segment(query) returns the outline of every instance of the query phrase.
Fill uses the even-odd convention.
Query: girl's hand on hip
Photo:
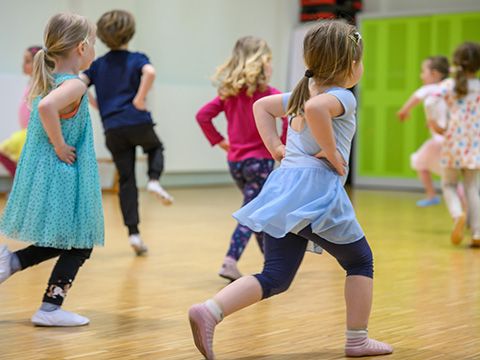
[[[218,142],[218,146],[224,150],[224,151],[228,152],[230,150],[230,146],[228,142],[225,139],[223,140],[219,143]]]
[[[284,159],[285,155],[285,145],[281,144],[274,149],[274,153],[272,153],[273,158],[277,161],[281,162]]]
[[[331,166],[340,176],[344,176],[346,174],[346,170],[345,169],[347,165],[346,162],[341,155],[337,149],[334,154],[332,156],[328,157],[326,153],[323,150],[316,154],[315,153],[315,157],[321,159],[325,159],[329,162]]]
[[[133,99],[132,103],[136,109],[142,111],[146,111],[146,107],[145,100],[144,98],[141,98],[137,96]]]
[[[71,165],[75,162],[76,158],[76,152],[75,148],[66,144],[54,148],[56,154],[60,160],[70,165]]]

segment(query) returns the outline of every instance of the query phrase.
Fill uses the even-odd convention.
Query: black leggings
[[[74,249],[66,250],[44,247],[40,247],[32,245],[16,252],[21,265],[22,270],[58,256],[59,257],[53,269],[42,301],[57,305],[62,305],[68,290],[71,286],[79,269],[83,264],[91,255],[92,249]]]
[[[352,243],[341,245],[330,242],[313,233],[309,225],[297,234],[289,233],[284,237],[279,239],[273,237],[265,233],[264,240],[265,261],[262,273],[254,275],[261,284],[263,292],[263,298],[267,298],[285,291],[288,289],[295,276],[304,256],[307,244],[309,240],[319,245],[326,251],[336,258],[339,263],[346,272],[346,276],[355,275],[360,275],[373,278],[373,258],[371,250],[365,237]]]

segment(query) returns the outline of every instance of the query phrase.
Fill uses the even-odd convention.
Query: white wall
[[[95,22],[106,11],[119,8],[131,11],[137,19],[137,32],[130,45],[131,50],[143,51],[149,56],[157,71],[157,78],[149,101],[157,127],[157,131],[166,147],[166,172],[195,172],[226,171],[225,155],[220,150],[211,148],[196,123],[194,115],[202,104],[215,96],[216,92],[209,79],[217,67],[228,57],[237,38],[247,35],[255,35],[265,38],[272,48],[274,73],[272,80],[272,85],[286,91],[289,37],[298,17],[298,2],[290,0],[133,0],[30,0],[14,1],[0,0],[0,45],[3,51],[0,60],[0,76],[16,76],[22,81],[20,65],[24,49],[31,44],[41,44],[43,29],[49,16],[60,11],[72,11],[86,16]],[[0,106],[11,108],[11,114],[0,123],[0,140],[6,138],[12,130],[10,126],[3,126],[3,122],[17,122],[16,118],[11,118],[18,104],[5,81],[0,81]],[[98,157],[109,157],[108,153],[103,144],[103,136],[98,115],[92,110],[95,132],[97,153]],[[105,46],[98,40],[96,49],[98,57],[106,52]],[[219,118],[216,122],[221,129],[225,129],[224,118]],[[4,93],[10,93],[8,102],[1,99]],[[10,41],[13,33],[16,41]]]

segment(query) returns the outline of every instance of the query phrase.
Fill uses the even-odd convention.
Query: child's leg
[[[32,322],[37,325],[46,326],[78,326],[87,324],[89,320],[79,315],[61,310],[60,309],[66,296],[68,291],[71,287],[79,269],[83,264],[91,255],[92,249],[71,249],[62,251],[54,267],[48,282],[48,286],[44,295],[42,305],[40,309],[32,318]]]
[[[21,266],[21,271],[27,268],[38,264],[58,256],[62,253],[62,250],[60,249],[45,247],[40,247],[32,245],[12,253],[17,256]]]
[[[229,280],[233,281],[243,276],[238,269],[237,263],[243,251],[251,236],[252,232],[250,229],[240,224],[237,224],[231,237],[228,250],[218,273],[220,276]],[[237,186],[242,192],[246,182],[243,176],[242,170],[244,165],[244,161],[232,162],[228,162],[230,173]]]
[[[0,283],[3,282],[16,272],[37,264],[57,256],[60,254],[61,250],[52,248],[29,246],[21,250],[11,253],[5,245],[1,245],[0,248]]]
[[[464,170],[464,184],[466,197],[468,205],[468,216],[470,220],[470,225],[472,232],[473,246],[480,246],[480,195],[479,191],[480,191],[478,180],[479,172],[478,170]]]
[[[444,198],[450,213],[455,222],[455,224],[451,234],[451,241],[455,244],[459,244],[463,238],[464,228],[466,220],[465,214],[463,211],[461,201],[457,191],[458,181],[460,171],[452,168],[445,168],[442,177],[442,186]]]
[[[173,203],[174,199],[160,184],[159,180],[164,170],[164,156],[163,154],[164,148],[162,143],[155,132],[152,124],[145,124],[147,125],[137,126],[132,134],[132,140],[137,145],[141,146],[148,157],[148,168],[147,173],[149,180],[147,186],[147,190],[158,196],[158,197],[164,205],[170,205]]]
[[[425,189],[427,199],[432,199],[436,198],[436,192],[433,183],[432,176],[429,170],[419,170],[418,173],[420,179]]]
[[[141,255],[145,254],[148,250],[140,237],[138,226],[139,222],[138,205],[138,190],[136,184],[135,170],[136,152],[136,144],[132,141],[132,136],[135,126],[113,129],[106,132],[106,143],[107,147],[111,153],[117,170],[119,175],[119,192],[120,204],[124,222],[128,229],[129,237],[129,242],[136,254]]]
[[[136,186],[135,167],[136,146],[128,139],[129,128],[120,128],[116,129],[112,129],[106,132],[106,145],[111,153],[117,170],[119,174],[119,194],[120,202],[124,223],[129,229],[129,235],[138,234],[138,226],[139,222],[138,209],[138,191]]]
[[[229,162],[230,171],[232,176],[244,197],[242,206],[253,200],[260,192],[268,176],[273,171],[274,161],[269,159],[249,159],[239,162]],[[232,235],[230,247],[226,255],[235,259],[239,260],[251,236],[252,232],[249,228],[239,224]],[[256,234],[258,245],[263,253],[263,234]]]
[[[417,170],[418,175],[424,187],[426,194],[426,198],[418,201],[416,205],[423,207],[440,204],[440,198],[436,194],[432,179],[431,173],[439,171],[440,157],[442,142],[433,138],[431,138],[424,143],[411,157],[411,165],[413,169]]]
[[[246,181],[243,191],[244,197],[244,201],[243,205],[248,203],[258,196],[263,186],[269,175],[273,170],[274,165],[274,161],[270,159],[248,159],[243,169],[243,176]],[[255,233],[256,238],[259,248],[263,253],[263,233]]]
[[[298,234],[312,241],[319,245],[329,253],[335,257],[347,274],[345,285],[345,295],[347,318],[347,338],[345,350],[347,356],[368,356],[392,353],[393,349],[387,344],[368,338],[367,328],[371,309],[373,288],[373,258],[371,250],[365,238],[359,240],[350,244],[340,245],[329,242],[313,233],[309,225]]]
[[[214,329],[217,323],[221,321],[223,317],[255,303],[263,299],[286,291],[290,285],[304,257],[307,241],[297,235],[289,233],[283,238],[277,239],[265,234],[265,261],[262,273],[251,276],[245,276],[230,284],[205,303],[192,306],[189,313],[195,343],[202,354],[208,359],[214,359],[212,347]]]

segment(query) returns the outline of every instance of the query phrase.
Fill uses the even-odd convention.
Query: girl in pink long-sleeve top
[[[248,203],[258,195],[264,183],[274,166],[274,160],[264,144],[256,128],[252,107],[255,101],[263,97],[280,93],[278,90],[268,85],[271,75],[271,51],[265,41],[251,36],[247,36],[239,39],[236,43],[231,56],[226,63],[219,67],[214,77],[215,84],[218,88],[218,96],[206,104],[198,111],[196,118],[206,137],[212,146],[218,146],[227,152],[227,159],[231,175],[242,192],[244,197],[243,204]],[[229,248],[219,273],[220,276],[233,281],[242,276],[237,267],[237,263],[247,244],[252,234],[250,229],[242,225],[238,224],[232,235]],[[224,111],[227,121],[227,139],[219,133],[213,124],[213,119],[217,116]],[[254,233],[260,248],[263,253],[263,233]],[[285,144],[287,121],[283,118],[282,140]]]

